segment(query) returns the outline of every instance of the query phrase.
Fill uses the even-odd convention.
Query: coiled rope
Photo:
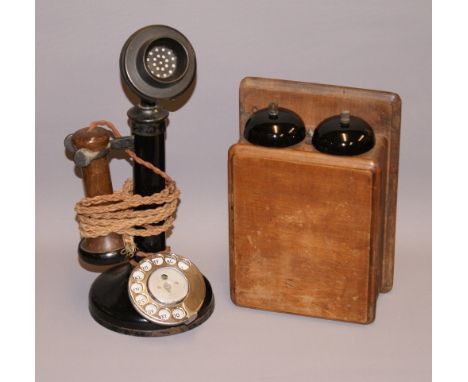
[[[133,255],[136,249],[133,239],[134,236],[146,237],[160,234],[172,228],[175,214],[179,200],[180,192],[174,180],[162,170],[137,156],[131,149],[124,150],[133,161],[145,167],[165,179],[165,188],[161,191],[149,196],[144,196],[133,194],[133,183],[129,178],[125,181],[122,189],[111,194],[83,198],[75,205],[76,217],[79,227],[81,238],[93,238],[114,233],[122,235],[126,251],[129,256]],[[89,126],[89,131],[99,126],[106,126],[111,130],[115,138],[121,137],[120,133],[113,123],[105,120],[93,121]],[[145,210],[137,208],[142,206],[146,206]]]

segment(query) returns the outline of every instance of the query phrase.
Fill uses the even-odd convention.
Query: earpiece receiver
[[[87,127],[77,131],[73,134],[68,135],[65,139],[65,147],[73,156],[75,164],[81,171],[83,178],[85,193],[87,197],[93,197],[112,194],[113,190],[109,168],[108,157],[110,146],[110,136],[109,131],[99,127],[93,129]],[[87,264],[102,266],[115,264],[123,262],[126,258],[123,252],[124,244],[121,235],[114,233],[110,233],[102,236],[86,237],[81,240],[78,247],[79,256],[81,261]]]

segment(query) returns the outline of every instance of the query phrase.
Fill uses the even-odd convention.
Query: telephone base
[[[101,325],[111,330],[124,334],[137,336],[152,337],[166,336],[181,333],[195,328],[207,320],[211,315],[214,309],[214,298],[211,286],[208,280],[204,277],[206,289],[206,296],[198,315],[193,321],[188,324],[182,324],[174,326],[169,326],[159,325],[149,321],[136,312],[130,301],[128,294],[128,279],[133,268],[133,265],[127,263],[113,267],[96,278],[90,289],[89,296],[89,308],[91,316]]]

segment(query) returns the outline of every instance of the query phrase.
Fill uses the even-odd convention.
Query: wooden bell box
[[[393,93],[344,87],[259,78],[245,78],[240,85],[240,140],[229,149],[229,182],[230,270],[231,295],[233,302],[240,306],[360,323],[369,323],[374,320],[378,293],[391,291],[393,279],[398,165],[401,105],[399,96]],[[334,155],[319,151],[310,143],[317,127],[330,117],[340,115],[344,110],[370,126],[374,135],[372,149],[359,155]],[[258,111],[266,109],[269,105],[293,111],[303,122],[307,134],[296,143],[283,147],[266,147],[246,139],[245,128]],[[270,109],[270,118],[276,118],[275,109]]]

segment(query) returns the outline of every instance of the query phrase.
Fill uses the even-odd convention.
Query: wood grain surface
[[[108,157],[107,155],[101,158],[93,160],[88,166],[81,168],[82,172],[85,192],[86,197],[92,197],[100,195],[112,194],[113,190],[109,166]],[[75,132],[72,138],[73,144],[79,149],[84,148],[93,151],[99,151],[105,149],[110,140],[109,131],[101,127],[97,127],[91,130],[87,127]],[[124,247],[121,235],[110,233],[109,235],[92,238],[84,238],[80,245],[85,251],[92,253],[105,253],[114,251]]]
[[[381,91],[281,80],[261,78],[247,77],[241,81],[239,98],[240,102],[240,142],[245,142],[243,131],[246,122],[251,114],[257,109],[265,108],[271,102],[275,102],[283,107],[291,109],[301,116],[307,129],[314,130],[321,121],[330,116],[337,115],[343,110],[349,110],[351,114],[363,119],[371,125],[376,136],[376,140],[385,139],[388,145],[388,149],[385,167],[384,194],[384,215],[382,276],[381,292],[387,292],[391,290],[393,283],[395,240],[396,210],[397,198],[399,149],[401,114],[401,100],[398,94]],[[317,151],[311,146],[304,142],[293,149],[309,152]],[[361,156],[365,157],[372,157],[372,151]]]
[[[242,81],[240,91],[240,141],[229,150],[230,263],[231,295],[234,302],[242,306],[362,323],[372,322],[375,317],[376,302],[379,291],[385,292],[391,289],[393,277],[400,99],[397,95],[390,93],[268,79],[248,78]],[[377,144],[370,152],[354,157],[345,157],[326,155],[315,150],[307,137],[301,144],[282,149],[253,146],[243,138],[243,128],[251,113],[266,106],[271,102],[276,102],[281,106],[292,110],[302,117],[307,128],[312,130],[324,119],[345,109],[367,121],[374,129]]]

